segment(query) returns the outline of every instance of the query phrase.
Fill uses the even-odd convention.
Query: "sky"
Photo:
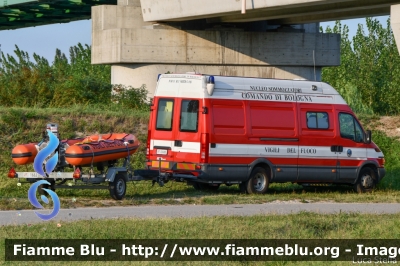
[[[0,31],[0,48],[3,53],[14,55],[15,45],[16,45],[22,50],[28,52],[31,57],[35,53],[48,59],[51,64],[54,59],[56,49],[59,49],[69,57],[69,48],[79,43],[91,45],[91,20],[83,20],[74,22],[48,25],[11,30],[4,30]],[[350,30],[349,35],[351,39],[355,34],[357,30],[358,24],[365,24],[365,18],[360,19],[343,20],[341,25],[348,25]],[[388,16],[382,16],[377,18],[385,28]],[[331,22],[324,22],[319,24],[325,29],[328,24],[331,28],[336,23],[333,21]]]

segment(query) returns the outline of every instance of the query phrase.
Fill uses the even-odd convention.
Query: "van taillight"
[[[200,162],[202,163],[206,163],[208,160],[208,155],[209,148],[208,150],[209,142],[209,138],[207,133],[202,133],[201,136],[201,143],[200,158]]]
[[[150,144],[151,134],[151,130],[148,130],[148,134],[146,148],[146,159],[149,159],[150,155]]]

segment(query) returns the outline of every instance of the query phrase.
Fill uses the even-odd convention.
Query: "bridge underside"
[[[4,0],[0,2],[0,30],[13,29],[57,23],[64,23],[78,20],[89,19],[91,18],[91,7],[99,5],[113,5],[117,4],[117,0],[66,0],[44,1],[20,0]]]
[[[261,0],[257,1],[251,0],[220,0],[217,5],[214,0],[204,0],[200,1],[184,0],[171,0],[167,1],[151,0],[140,0],[144,19],[146,21],[156,21],[160,22],[173,21],[184,21],[190,19],[207,19],[208,22],[223,22],[227,23],[238,22],[244,22],[268,20],[270,24],[274,23],[279,25],[286,24],[298,24],[338,20],[365,17],[385,15],[390,14],[391,5],[399,4],[400,0],[295,0]]]

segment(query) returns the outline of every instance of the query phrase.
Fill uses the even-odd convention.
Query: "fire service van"
[[[216,76],[189,73],[185,74],[165,74],[159,75],[150,115],[147,146],[147,164],[149,169],[159,171],[165,180],[182,178],[197,189],[216,189],[222,184],[228,185],[237,184],[244,193],[265,193],[271,182],[291,182],[303,185],[322,184],[341,184],[352,185],[357,192],[370,192],[385,175],[383,152],[371,141],[371,131],[365,131],[351,109],[334,88],[324,82],[297,80],[284,80],[238,77]]]

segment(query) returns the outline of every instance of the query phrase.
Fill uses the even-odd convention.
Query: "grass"
[[[51,221],[33,225],[3,226],[4,230],[0,230],[0,239],[11,238],[48,239],[56,239],[60,238],[75,239],[78,234],[80,239],[216,239],[255,239],[260,238],[285,239],[400,239],[400,214],[387,214],[383,215],[348,213],[342,213],[327,215],[305,212],[297,214],[281,215],[234,216],[224,217],[225,216],[185,218],[112,219],[68,222]],[[57,223],[61,223],[62,227],[57,227]],[[107,227],[111,230],[101,230]]]
[[[122,239],[244,239],[356,239],[369,238],[392,239],[400,237],[399,221],[400,214],[390,215],[339,214],[325,215],[310,213],[302,213],[293,215],[264,215],[248,217],[218,217],[147,219],[122,219],[61,222],[61,227],[57,226],[58,220],[34,225],[12,226],[3,226],[0,232],[0,239],[77,239]],[[342,186],[304,188],[295,184],[271,184],[269,191],[266,195],[251,195],[241,194],[237,186],[222,186],[217,192],[197,191],[183,183],[169,182],[163,187],[153,186],[148,181],[129,183],[126,198],[121,201],[111,201],[108,190],[75,190],[63,189],[57,190],[63,208],[72,208],[90,206],[124,206],[150,204],[207,204],[258,203],[295,200],[306,203],[316,201],[357,202],[400,202],[400,184],[397,180],[400,173],[400,162],[396,155],[400,153],[400,143],[379,132],[373,131],[373,139],[385,153],[387,164],[387,175],[374,192],[367,194],[355,194],[350,187]],[[27,199],[28,183],[17,187],[17,182],[6,177],[9,168],[12,164],[11,157],[11,150],[16,144],[38,141],[42,130],[47,122],[55,122],[60,124],[60,132],[64,138],[81,134],[92,134],[96,132],[131,132],[137,135],[144,144],[146,140],[146,127],[148,112],[127,112],[123,110],[114,109],[107,111],[101,108],[83,107],[76,106],[70,109],[46,109],[0,108],[0,145],[5,148],[0,151],[0,209],[32,209]],[[324,264],[347,265],[351,262],[237,262],[225,261],[217,264],[222,265],[319,265]],[[177,262],[142,262],[118,262],[119,265],[144,265],[177,264]],[[57,264],[110,265],[115,265],[115,262],[57,262]],[[134,167],[140,168],[143,163],[144,151],[143,146],[133,161]],[[180,265],[215,265],[217,262],[179,262]],[[32,166],[18,166],[19,171],[31,171]],[[29,262],[34,265],[49,265],[54,263],[36,262]],[[26,265],[26,262],[14,262],[9,265]],[[0,251],[0,264],[4,259],[4,253]],[[4,249],[4,242],[0,242],[0,250]],[[375,119],[364,118],[369,121]]]
[[[146,219],[116,219],[64,222],[52,221],[34,225],[4,226],[0,232],[0,239],[124,239],[128,240],[149,239],[160,239],[160,243],[165,239],[400,239],[400,214],[380,215],[349,213],[342,213],[331,215],[325,215],[304,212],[299,214],[283,215],[261,215],[246,217],[233,216],[228,218],[223,216],[211,217],[182,218]],[[297,263],[293,262],[267,262],[273,265],[289,265],[296,264],[307,265],[312,262]],[[183,262],[178,264],[197,265],[212,265],[217,262]],[[161,264],[158,262],[128,262],[136,264]],[[244,262],[245,265],[258,265],[267,263]],[[43,262],[33,262],[34,265],[51,265]],[[84,262],[85,265],[99,264],[101,262]],[[234,262],[219,262],[220,265],[230,265]],[[4,253],[0,252],[0,261],[4,261]],[[4,242],[0,242],[0,249],[4,249]],[[112,262],[106,262],[101,265],[112,265]],[[323,262],[313,262],[317,265]],[[348,265],[349,261],[341,264]],[[238,262],[234,265],[243,265]],[[19,263],[9,263],[13,265]]]
[[[57,190],[63,208],[67,208],[91,206],[124,206],[150,204],[218,204],[259,203],[294,200],[302,202],[324,201],[345,202],[400,202],[400,183],[397,179],[400,175],[400,142],[386,136],[381,132],[374,130],[372,139],[378,144],[385,154],[387,175],[372,194],[355,194],[350,186],[311,187],[304,187],[294,184],[271,184],[269,191],[266,195],[247,195],[239,193],[237,185],[229,187],[221,186],[217,192],[197,191],[183,183],[169,182],[162,188],[156,184],[153,188],[150,182],[146,181],[129,183],[126,198],[121,201],[111,200],[108,190],[96,190],[62,189]],[[88,135],[97,132],[131,132],[139,137],[142,144],[140,149],[133,158],[132,167],[136,169],[143,168],[147,130],[148,112],[137,112],[117,109],[113,105],[109,111],[97,106],[77,106],[66,109],[12,108],[0,108],[0,144],[4,149],[0,150],[0,209],[28,209],[32,207],[27,198],[28,184],[17,185],[17,180],[11,180],[6,177],[9,167],[14,165],[11,159],[11,150],[16,144],[38,141],[46,123],[51,122],[57,122],[60,126],[60,133],[62,138],[75,137],[79,134]],[[380,117],[374,116],[360,116],[364,124],[370,125]],[[32,165],[17,166],[17,171],[33,171]]]
[[[240,193],[238,186],[233,186],[229,187],[223,186],[216,192],[198,191],[184,183],[169,182],[164,187],[160,187],[156,184],[153,188],[150,181],[143,181],[135,183],[128,183],[128,189],[125,198],[121,201],[111,200],[108,190],[88,190],[60,189],[56,191],[61,201],[61,208],[71,208],[95,206],[97,207],[120,206],[133,206],[155,204],[159,205],[206,204],[252,204],[282,201],[297,201],[305,203],[322,201],[341,202],[361,202],[378,203],[383,202],[392,203],[396,203],[400,202],[400,192],[393,190],[379,190],[366,194],[360,194],[354,193],[351,187],[340,186],[324,187],[316,187],[304,188],[298,185],[284,184],[271,184],[268,194],[260,195],[249,195]],[[27,209],[34,209],[27,198],[27,192],[29,188],[29,184],[23,184],[18,188],[14,180],[10,184],[16,189],[0,189],[1,196],[0,199],[0,209],[4,210]]]

